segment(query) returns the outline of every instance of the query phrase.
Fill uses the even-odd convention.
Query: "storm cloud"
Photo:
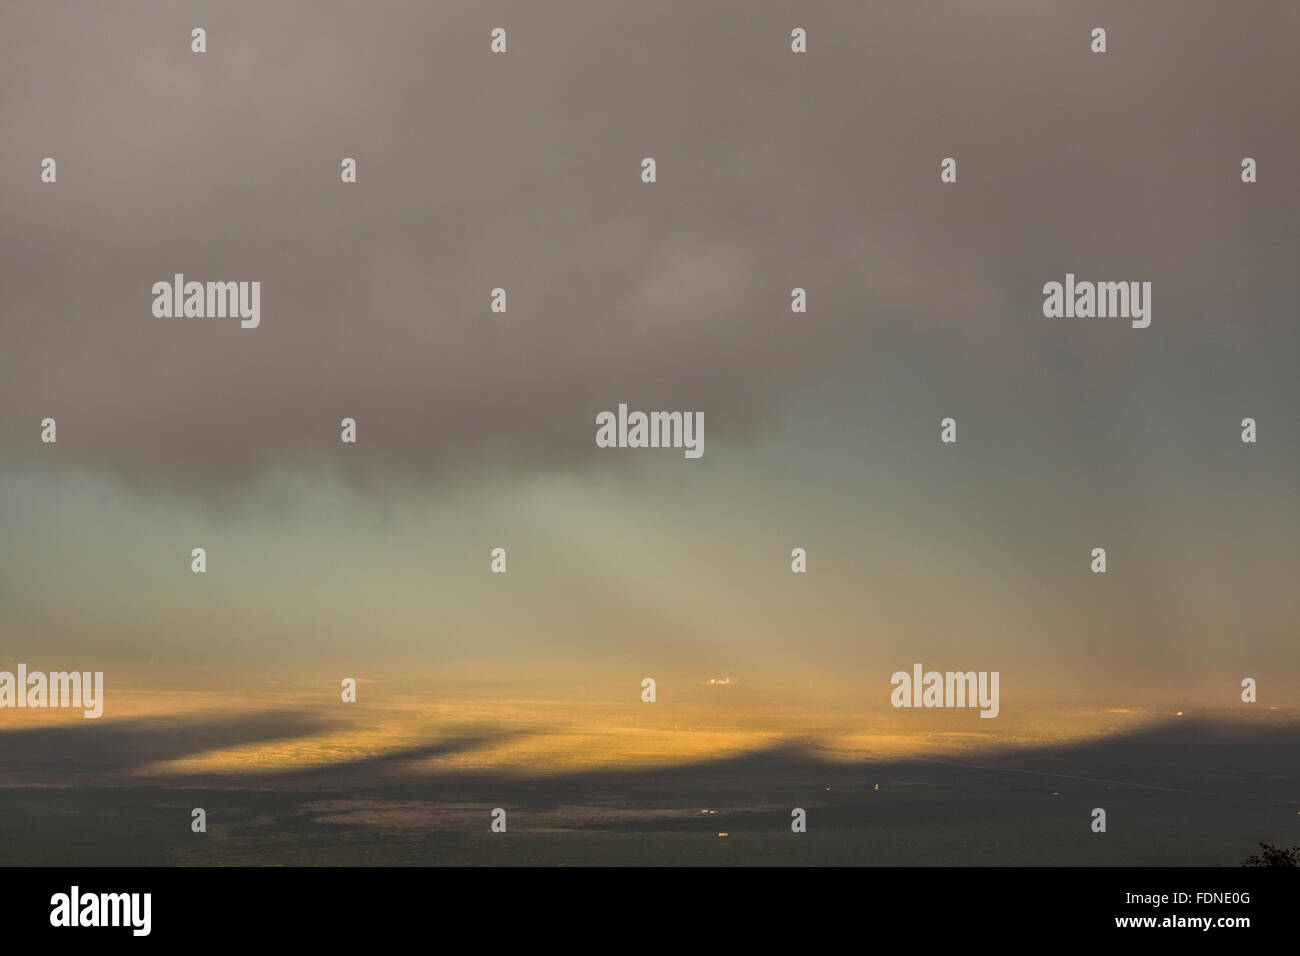
[[[119,7],[11,2],[0,15],[0,110],[3,114],[0,273],[0,443],[12,464],[40,455],[39,420],[59,420],[59,457],[137,483],[215,495],[282,464],[435,479],[456,469],[511,474],[585,467],[595,455],[595,413],[618,406],[703,410],[715,449],[760,437],[793,395],[838,382],[838,402],[872,402],[871,385],[909,368],[904,403],[945,391],[992,417],[1013,408],[1089,409],[1089,421],[1107,422],[1153,386],[1198,405],[1207,395],[1248,393],[1273,410],[1296,408],[1298,209],[1295,45],[1300,12],[1290,3],[1101,5],[1048,9],[1034,3],[803,4],[137,3]],[[1040,286],[1073,271],[1082,278],[1152,281],[1152,328],[1045,320]],[[262,326],[217,319],[155,318],[150,287],[180,271],[195,281],[261,281]],[[1109,53],[1088,51],[1093,25],[1109,29]],[[358,420],[358,446],[338,442],[342,417]],[[510,52],[491,55],[488,32],[506,27]],[[1241,157],[1258,159],[1259,183],[1240,183]],[[809,53],[789,52],[792,27],[808,29]],[[339,182],[341,158],[357,158],[359,182]],[[939,161],[957,159],[958,183],[939,183]],[[791,288],[807,288],[808,313],[790,313]],[[58,160],[58,184],[39,181],[42,157]],[[208,53],[189,52],[193,26],[207,29]],[[508,313],[488,311],[493,287],[507,289]],[[658,183],[640,182],[640,159],[657,159]]]

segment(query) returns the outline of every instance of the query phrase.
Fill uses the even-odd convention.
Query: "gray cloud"
[[[841,379],[848,397],[901,366],[914,368],[908,397],[953,393],[977,408],[1089,406],[1096,422],[1129,412],[1136,395],[1244,395],[1280,412],[1296,408],[1298,209],[1295,51],[1300,15],[1293,3],[1101,5],[1050,11],[1037,4],[502,4],[231,4],[213,8],[142,2],[118,8],[12,2],[0,14],[0,111],[3,115],[0,263],[0,445],[16,461],[39,453],[39,419],[59,418],[59,455],[132,481],[211,493],[286,462],[437,477],[453,469],[574,467],[594,453],[594,413],[615,406],[704,409],[712,443],[758,435],[789,394]],[[1152,280],[1156,318],[1145,332],[1114,323],[1053,324],[1042,317],[1040,286],[1073,270],[1082,278]],[[155,319],[150,286],[178,271],[195,280],[260,280],[263,324],[243,331],[235,320]],[[1260,183],[1243,187],[1237,171],[1242,155],[1260,161]],[[339,445],[338,420],[359,419],[359,448]],[[488,54],[488,29],[509,29],[510,53]],[[1088,53],[1091,26],[1109,29],[1110,53]],[[809,289],[810,313],[789,313],[790,287]],[[789,53],[791,26],[809,29],[810,53]],[[957,157],[959,184],[938,183],[939,159]],[[360,183],[338,182],[341,157],[358,158]],[[207,28],[209,53],[189,53],[189,29]],[[488,312],[492,287],[509,290],[507,315]],[[38,181],[43,156],[59,161],[57,186]],[[658,159],[659,183],[639,182],[641,157]]]

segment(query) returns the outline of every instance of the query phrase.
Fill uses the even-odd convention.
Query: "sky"
[[[104,670],[113,681],[182,688],[254,683],[476,681],[635,700],[647,675],[667,694],[723,675],[769,692],[884,703],[897,669],[1000,670],[1003,700],[1194,701],[1228,707],[1249,675],[1268,704],[1300,704],[1297,646],[1300,131],[1293,122],[1300,9],[1290,3],[1032,4],[135,3],[116,8],[13,1],[0,14],[0,575],[0,665]],[[1153,322],[1044,318],[1042,286],[1070,273],[1091,281],[1151,281]],[[261,323],[153,316],[151,286],[179,272],[196,281],[260,281]],[[705,452],[597,448],[595,415],[618,408],[702,411]],[[507,28],[508,53],[489,53],[489,30]],[[1107,53],[1089,52],[1092,27],[1108,29]],[[790,312],[791,288],[807,289],[808,313]],[[357,183],[339,182],[342,157],[357,159]],[[808,30],[808,53],[789,51],[794,26]],[[808,573],[790,573],[793,547],[807,549]],[[356,445],[339,441],[341,418],[357,420]],[[1257,419],[1258,442],[1241,443],[1241,418]],[[507,549],[508,573],[489,572],[494,547]],[[193,27],[207,29],[207,53],[189,51]],[[939,182],[943,158],[957,159],[957,183]],[[489,311],[494,287],[508,290],[508,312]],[[1089,572],[1094,547],[1107,549],[1107,573]],[[58,443],[40,442],[44,417],[57,419]],[[192,548],[206,548],[207,573],[190,572]],[[1245,156],[1258,161],[1258,183],[1240,182]],[[957,443],[939,442],[943,418],[957,420]],[[45,156],[57,159],[57,183],[40,181]],[[656,158],[657,182],[641,182],[642,158]]]

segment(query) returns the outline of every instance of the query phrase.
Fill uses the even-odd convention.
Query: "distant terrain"
[[[918,735],[922,753],[898,754],[864,744],[860,753],[846,753],[814,739],[771,740],[679,762],[647,746],[662,739],[630,724],[645,712],[611,710],[602,717],[611,735],[598,746],[586,731],[549,729],[547,740],[573,740],[572,753],[559,746],[540,771],[519,729],[481,727],[434,739],[304,760],[287,742],[340,733],[303,713],[267,712],[236,716],[135,717],[114,723],[85,721],[0,730],[0,863],[7,865],[410,865],[589,864],[1101,865],[1238,866],[1260,843],[1300,843],[1300,724],[1286,711],[1258,720],[1155,718],[1118,732],[994,747],[981,734],[955,744]],[[197,754],[257,755],[255,767],[230,758],[187,765]],[[496,806],[507,810],[508,833],[490,832],[490,813]],[[807,810],[808,832],[791,833],[791,809]],[[1106,809],[1107,833],[1090,832],[1091,810]],[[194,806],[207,812],[208,832],[189,831]]]

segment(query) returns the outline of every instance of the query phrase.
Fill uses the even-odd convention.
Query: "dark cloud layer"
[[[952,395],[981,410],[1068,407],[1105,421],[1154,391],[1191,407],[1244,396],[1280,415],[1296,409],[1299,130],[1295,123],[1300,10],[1294,3],[982,4],[565,3],[53,4],[22,1],[0,10],[0,221],[0,445],[12,462],[39,454],[39,420],[59,419],[59,455],[130,479],[210,493],[284,463],[336,463],[430,478],[452,468],[580,466],[594,452],[594,414],[617,405],[704,410],[710,444],[759,436],[786,396],[817,383],[840,382],[846,402],[864,401],[870,381],[909,367],[907,401]],[[1120,322],[1054,323],[1042,317],[1040,287],[1070,271],[1089,279],[1152,281],[1155,319],[1147,331]],[[261,281],[262,327],[243,331],[235,320],[154,318],[150,286],[178,272],[192,279]],[[360,421],[358,449],[339,445],[341,417]],[[809,314],[789,313],[790,287],[808,288]],[[509,54],[489,54],[488,31],[509,30]],[[1259,184],[1238,181],[1242,156],[1259,160]],[[808,29],[810,53],[789,53],[789,30]],[[958,158],[959,183],[939,184],[939,161]],[[1108,28],[1110,52],[1090,54],[1088,32]],[[358,159],[359,183],[339,183],[341,157]],[[489,313],[489,291],[508,289],[509,313]],[[42,157],[58,159],[58,184],[38,181]],[[641,157],[657,158],[659,182],[639,182]],[[207,28],[208,53],[189,52],[191,27]]]

